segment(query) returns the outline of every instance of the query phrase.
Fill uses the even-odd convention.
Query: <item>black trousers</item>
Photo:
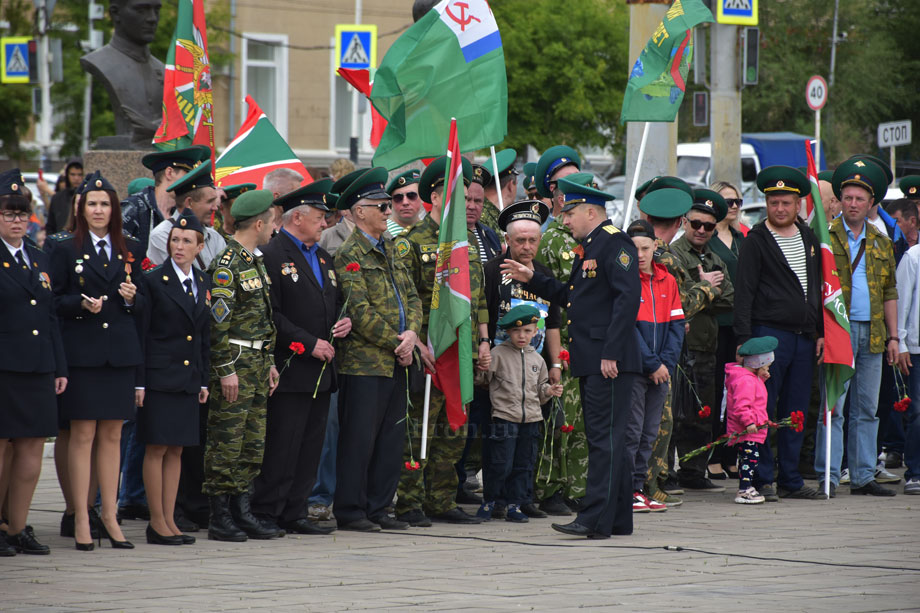
[[[606,379],[600,374],[580,377],[579,381],[588,447],[588,465],[586,493],[575,521],[601,535],[627,535],[633,532],[632,501],[632,478],[634,459],[630,457],[625,444],[625,435],[630,416],[630,395],[638,374],[621,372],[616,379]]]
[[[191,447],[184,447],[181,459],[181,472],[176,504],[177,510],[182,512],[188,518],[202,526],[207,526],[210,513],[208,497],[202,493],[202,487],[204,480],[204,456],[209,402],[199,405],[199,445]]]
[[[406,380],[403,367],[395,367],[392,377],[346,375],[340,376],[339,415],[340,428],[336,460],[336,489],[334,497],[334,513],[339,526],[366,518],[373,520],[382,517],[393,500],[399,479],[407,433],[405,421],[407,405]]]
[[[265,448],[261,472],[255,481],[252,510],[257,515],[274,519],[280,522],[291,522],[307,517],[307,502],[316,479],[324,439],[330,399],[329,392],[318,393],[315,400],[312,393],[276,393],[268,398],[267,411]]]

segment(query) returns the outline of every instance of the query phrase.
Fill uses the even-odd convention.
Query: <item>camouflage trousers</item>
[[[550,498],[558,492],[565,498],[576,499],[585,497],[588,461],[588,448],[579,390],[579,379],[570,376],[566,370],[562,376],[563,394],[560,399],[566,423],[574,427],[574,432],[562,433],[559,428],[560,424],[555,424],[551,413],[550,420],[550,427],[555,426],[551,433],[545,433],[546,445],[540,441],[541,448],[535,473],[535,493],[538,501]]]
[[[241,355],[235,364],[239,385],[238,399],[234,402],[228,402],[223,396],[219,378],[210,382],[210,406],[208,417],[204,463],[204,483],[201,491],[207,495],[237,494],[246,491],[260,471],[264,453],[269,372],[274,359],[270,352],[243,348]]]
[[[403,465],[397,490],[396,514],[402,514],[412,510],[421,510],[427,515],[437,515],[455,508],[458,483],[458,478],[455,465],[462,455],[467,435],[466,424],[455,431],[451,431],[446,415],[444,395],[432,385],[429,406],[428,442],[428,456],[426,460],[420,460],[422,416],[424,404],[424,393],[412,394],[408,422],[409,434],[404,451],[404,461],[410,461],[410,440],[411,444],[412,459],[420,463],[421,469],[409,471]]]
[[[659,489],[668,476],[668,452],[673,426],[673,419],[671,395],[671,383],[669,379],[669,387],[665,399],[659,431],[653,446],[649,462],[648,475],[645,484],[645,492],[651,498]]]

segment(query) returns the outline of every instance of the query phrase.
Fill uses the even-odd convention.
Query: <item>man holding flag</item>
[[[761,171],[757,178],[757,186],[766,196],[767,219],[753,226],[741,248],[736,276],[734,306],[734,329],[739,346],[752,337],[773,336],[779,341],[767,386],[769,416],[776,420],[786,419],[794,411],[806,409],[809,403],[813,368],[816,360],[822,357],[824,341],[824,320],[821,307],[822,282],[820,244],[812,230],[798,219],[799,199],[810,193],[809,183],[802,171],[786,166],[771,166]],[[775,490],[772,452],[768,444],[755,472],[755,486],[768,502],[776,502],[780,498],[814,499],[820,496],[816,490],[805,485],[798,468],[804,434],[785,427],[777,432],[778,473]]]

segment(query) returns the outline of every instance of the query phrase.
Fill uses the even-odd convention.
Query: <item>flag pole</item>
[[[830,500],[830,482],[831,460],[831,447],[832,425],[833,411],[835,410],[837,400],[834,401],[834,405],[829,404],[830,399],[827,396],[826,379],[824,375],[824,365],[820,366],[819,378],[821,390],[821,395],[824,399],[825,441],[825,451],[824,492],[827,499]],[[829,412],[828,406],[831,407]]]
[[[503,202],[500,183],[497,176],[492,176],[494,182],[495,180],[496,188],[496,192],[498,200],[498,210],[501,211],[504,209]],[[490,149],[492,164],[492,169],[494,172],[497,168],[496,153],[494,145],[489,148]]]
[[[425,384],[425,391],[423,409],[422,423],[421,440],[420,459],[424,461],[427,457],[427,434],[429,418],[430,395],[432,378],[430,373],[426,373]]]
[[[641,167],[643,160],[650,127],[650,122],[645,122],[644,126],[637,159],[627,205],[622,224],[624,227],[628,225],[630,217],[635,200],[635,193]]]

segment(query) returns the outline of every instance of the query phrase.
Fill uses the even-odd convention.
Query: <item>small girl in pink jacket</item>
[[[739,474],[739,489],[734,502],[741,504],[761,504],[766,499],[753,487],[753,475],[760,456],[760,451],[766,439],[767,430],[757,428],[768,420],[767,405],[767,392],[764,382],[770,377],[769,366],[774,360],[773,350],[778,346],[777,338],[769,336],[751,338],[738,349],[739,362],[725,365],[725,376],[727,433],[746,433],[734,441],[738,456]]]

